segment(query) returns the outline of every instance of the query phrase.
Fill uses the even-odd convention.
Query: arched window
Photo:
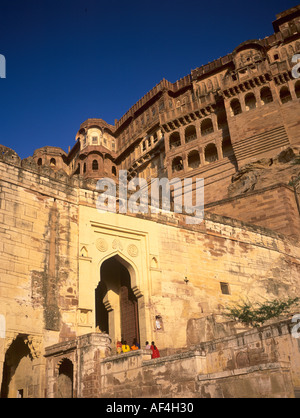
[[[227,138],[223,140],[222,145],[222,150],[223,158],[228,157],[234,154],[234,153],[230,138]]]
[[[180,134],[177,132],[173,132],[170,137],[169,142],[170,149],[172,149],[180,146],[181,144]]]
[[[242,110],[240,102],[238,99],[234,99],[234,101],[233,99],[230,105],[231,107],[231,112],[232,116],[235,116],[242,113]]]
[[[92,165],[92,169],[93,171],[97,171],[98,169],[98,161],[97,160],[93,160]]]
[[[296,97],[299,98],[300,98],[300,81],[297,81],[295,85],[295,89]]]
[[[282,87],[280,91],[280,97],[282,104],[284,104],[292,100],[291,94],[289,89],[286,85],[285,87]]]
[[[200,156],[198,151],[194,150],[190,152],[188,156],[188,167],[194,169],[199,167],[200,165]]]
[[[207,91],[206,85],[207,84],[203,83],[201,85],[201,93],[202,97],[204,95],[206,95]]]
[[[55,158],[51,158],[50,161],[50,166],[56,166],[56,162]]]
[[[208,92],[212,90],[213,90],[213,84],[211,80],[208,80],[207,84],[207,88]]]
[[[269,103],[273,102],[273,97],[271,91],[269,87],[265,87],[261,89],[260,95],[262,104],[265,105]]]
[[[185,142],[188,143],[196,139],[197,138],[196,129],[194,125],[191,125],[187,127],[185,131]]]
[[[210,144],[206,146],[205,151],[205,161],[210,163],[213,162],[217,161],[218,159],[217,149],[215,145],[214,144]]]
[[[42,164],[42,158],[39,158],[37,162],[38,166],[41,166]]]
[[[204,136],[205,136],[213,132],[214,131],[213,127],[212,120],[208,118],[203,121],[201,125],[201,135]]]
[[[245,102],[246,110],[251,110],[256,108],[256,99],[254,94],[252,93],[248,93],[245,97]]]
[[[181,157],[177,157],[173,160],[172,165],[172,172],[176,172],[184,170],[183,169],[183,161]]]

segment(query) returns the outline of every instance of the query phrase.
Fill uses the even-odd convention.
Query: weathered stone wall
[[[2,370],[6,352],[15,339],[20,335],[30,349],[32,373],[36,373],[35,383],[39,388],[35,395],[40,397],[43,393],[42,387],[43,377],[43,360],[41,356],[45,346],[52,344],[69,335],[69,326],[71,322],[74,329],[77,299],[77,263],[78,209],[76,205],[77,191],[71,186],[56,179],[53,171],[53,178],[30,170],[0,161],[0,218],[1,222],[0,235],[0,252],[1,256],[0,271],[0,312],[5,322],[5,332],[3,336],[3,349],[0,354],[0,376],[2,381]],[[32,396],[26,387],[24,382],[24,396]],[[37,362],[39,367],[35,367]]]
[[[132,267],[133,288],[140,297],[141,318],[140,323],[142,342],[153,339],[162,349],[170,347],[177,349],[186,346],[186,325],[188,320],[214,313],[221,313],[228,304],[247,298],[254,300],[273,299],[283,294],[298,295],[299,271],[298,246],[273,232],[236,221],[210,214],[201,225],[188,226],[182,221],[182,217],[159,215],[153,217],[151,221],[143,217],[127,216],[107,213],[100,216],[92,207],[80,206],[80,225],[79,246],[87,247],[88,257],[80,258],[79,290],[79,310],[93,312],[95,308],[94,302],[90,297],[100,280],[100,268],[103,262],[113,256],[118,256],[128,267]],[[82,323],[81,333],[93,328],[93,318]],[[155,316],[161,316],[164,326],[158,331],[155,327]],[[224,295],[221,290],[221,283],[228,283],[230,294]],[[127,252],[130,245],[135,245],[136,249],[134,253]],[[113,342],[120,337],[116,329]],[[118,303],[110,299],[111,305]]]
[[[151,360],[151,355],[148,350],[140,350],[104,358],[105,346],[108,342],[107,336],[100,334],[91,334],[71,343],[61,343],[47,349],[47,367],[48,397],[55,397],[55,391],[51,390],[57,383],[58,376],[53,376],[52,370],[56,369],[63,356],[72,360],[77,357],[83,360],[77,363],[76,380],[74,384],[74,396],[79,397],[130,398],[277,398],[293,398],[300,381],[300,350],[299,341],[291,336],[292,321],[290,319],[245,332],[230,335],[204,342],[182,353]],[[211,336],[217,328],[215,323]]]
[[[201,225],[186,225],[184,216],[180,214],[135,215],[101,214],[96,209],[97,194],[91,184],[84,184],[77,179],[69,180],[52,171],[47,175],[28,166],[0,161],[1,192],[0,215],[2,226],[0,233],[0,307],[1,323],[1,346],[0,361],[2,378],[2,368],[14,360],[5,357],[11,344],[19,337],[29,349],[29,355],[35,389],[29,389],[24,379],[24,396],[44,396],[43,382],[45,370],[44,348],[95,331],[95,290],[101,278],[100,269],[104,261],[113,258],[123,263],[130,273],[132,290],[138,301],[141,343],[154,340],[163,353],[181,352],[187,345],[186,326],[191,318],[201,318],[211,314],[221,314],[226,306],[243,298],[253,300],[272,299],[284,295],[297,296],[299,287],[299,245],[271,231],[213,214],[207,214]],[[118,309],[118,292],[110,292],[105,303],[111,315],[112,331],[110,335],[114,351],[116,339],[120,337],[120,313]],[[227,283],[230,294],[222,294],[220,283]],[[157,328],[155,322],[157,315],[162,320],[161,327]]]
[[[271,229],[292,238],[299,239],[300,221],[297,199],[299,200],[300,195],[298,192],[296,197],[296,193],[293,187],[282,184],[268,187],[263,189],[251,192],[246,194],[228,198],[206,207],[207,210],[220,215],[226,216],[256,225]]]
[[[300,354],[299,341],[291,336],[292,324],[289,320],[260,328],[206,342],[187,352],[154,360],[144,360],[140,357],[133,360],[135,353],[108,358],[102,362],[101,371],[103,388],[100,396],[107,397],[111,396],[140,397],[220,397],[224,398],[263,397],[294,397],[294,389],[299,386],[299,364]]]

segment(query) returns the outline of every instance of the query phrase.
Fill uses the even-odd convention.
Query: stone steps
[[[239,160],[247,159],[252,157],[257,156],[268,151],[274,150],[284,146],[289,145],[288,137],[284,127],[282,126],[266,132],[250,137],[238,142],[233,144],[233,146],[236,158]]]

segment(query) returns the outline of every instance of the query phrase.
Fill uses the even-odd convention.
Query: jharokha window
[[[98,161],[97,160],[93,160],[92,165],[92,169],[93,171],[97,171],[98,169]]]
[[[180,134],[177,132],[175,132],[171,134],[169,141],[169,145],[170,149],[172,149],[180,146],[181,145],[181,141]]]
[[[235,116],[241,113],[242,113],[242,109],[240,103],[238,99],[234,99],[233,101],[232,99],[231,106],[231,112],[232,116]]]
[[[204,136],[209,134],[213,132],[214,131],[213,124],[211,119],[206,119],[202,122],[201,127],[201,135]]]
[[[280,97],[282,104],[284,104],[292,100],[292,98],[289,88],[285,86],[286,87],[283,87],[280,91]]]
[[[213,144],[209,144],[205,149],[205,161],[209,163],[211,163],[217,161],[218,159],[217,149],[215,145]]]
[[[261,100],[263,105],[273,102],[273,97],[271,91],[269,87],[265,87],[261,90],[260,94],[261,96]]]
[[[250,93],[245,96],[245,102],[246,110],[251,110],[256,108],[256,99],[253,93]]]

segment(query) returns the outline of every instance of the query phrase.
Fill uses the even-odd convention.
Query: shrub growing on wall
[[[258,327],[262,326],[265,322],[271,319],[276,318],[283,314],[288,314],[290,309],[292,305],[296,304],[300,299],[300,298],[290,298],[284,301],[279,299],[263,303],[259,303],[253,304],[249,302],[244,302],[234,307],[228,307],[225,315],[229,318],[242,323],[246,325],[254,327]]]

